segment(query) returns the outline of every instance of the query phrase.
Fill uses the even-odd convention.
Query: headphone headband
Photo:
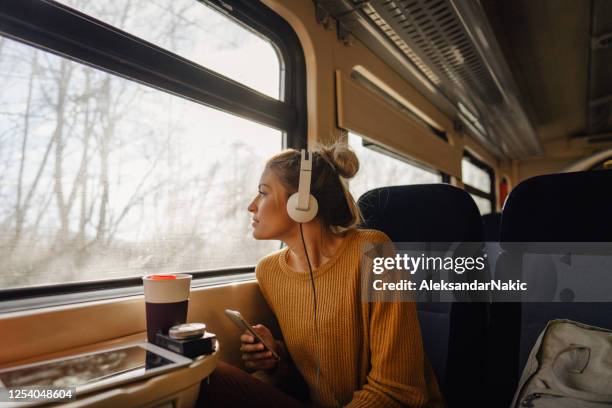
[[[309,200],[311,184],[312,168],[312,153],[306,152],[303,148],[301,151],[300,175],[299,179],[298,196],[298,202],[297,209],[303,211],[308,210],[309,204]]]
[[[312,171],[312,164],[313,154],[302,148],[301,153],[300,171],[298,192],[290,196],[287,205],[287,211],[290,217],[295,221],[301,223],[309,222],[317,215],[318,209],[318,204],[316,199],[310,194]]]

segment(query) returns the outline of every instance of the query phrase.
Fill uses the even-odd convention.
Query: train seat
[[[612,242],[612,171],[600,171],[567,173],[539,176],[524,181],[513,189],[503,209],[500,238],[504,247],[504,242]],[[502,326],[507,333],[497,333],[497,338],[505,342],[502,347],[515,359],[518,368],[514,380],[514,385],[539,334],[550,319],[565,318],[612,329],[612,303],[599,303],[523,302],[514,304],[494,305],[494,317],[496,307],[502,306],[506,317]],[[548,283],[542,290],[549,290],[556,278],[554,263],[542,258],[535,264],[528,261],[523,255],[530,250],[530,245],[524,245],[518,256],[512,256],[519,261],[512,267],[519,267],[524,280],[542,285],[543,279]],[[588,270],[584,270],[584,279],[588,279]],[[518,331],[519,336],[511,335],[514,330]]]
[[[488,242],[498,242],[499,238],[501,223],[501,213],[494,212],[482,216],[482,219],[484,231],[484,240]]]
[[[365,193],[359,198],[358,203],[364,217],[364,227],[380,230],[386,233],[393,242],[435,242],[482,241],[482,224],[478,209],[468,193],[461,189],[445,184],[428,184],[377,188]],[[442,391],[450,407],[475,406],[476,395],[481,395],[482,376],[485,356],[484,352],[488,305],[484,303],[433,303],[419,302],[417,306],[425,350],[438,379]]]

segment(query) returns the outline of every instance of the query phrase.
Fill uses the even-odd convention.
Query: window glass
[[[487,194],[491,192],[491,178],[489,174],[484,170],[472,163],[469,159],[464,157],[462,160],[462,179],[464,184],[467,184],[478,189]]]
[[[360,169],[355,177],[350,180],[350,191],[356,200],[364,193],[372,189],[385,186],[389,186],[415,184],[438,183],[442,182],[441,175],[421,168],[375,151],[363,146],[361,137],[349,132],[349,145],[357,155],[360,163]]]
[[[479,210],[481,215],[483,215],[488,214],[492,212],[492,208],[491,201],[489,200],[473,194],[470,194],[474,200]]]
[[[79,0],[58,0],[63,3],[95,18],[228,77],[268,96],[279,99],[280,94],[281,65],[274,46],[264,38],[219,12],[195,0],[175,0],[171,1],[151,0],[111,0],[101,1]]]
[[[256,193],[259,176],[266,159],[282,148],[282,132],[258,124],[65,59],[0,36],[0,157],[0,288],[102,279],[160,272],[197,271],[221,267],[253,265],[264,255],[278,248],[278,241],[254,241],[249,230],[250,218],[247,206]]]

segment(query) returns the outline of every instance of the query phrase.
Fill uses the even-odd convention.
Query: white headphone
[[[291,195],[287,202],[287,211],[290,218],[299,223],[306,223],[314,219],[318,211],[318,203],[315,197],[310,194],[312,169],[312,153],[302,149],[301,154],[300,174],[298,192]]]

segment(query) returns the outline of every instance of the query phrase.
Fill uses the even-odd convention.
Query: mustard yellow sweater
[[[352,230],[331,259],[313,271],[317,296],[319,339],[316,338],[313,314],[313,296],[309,273],[294,271],[287,264],[288,247],[261,260],[256,269],[256,275],[263,295],[276,317],[281,328],[285,347],[298,370],[309,386],[311,399],[316,405],[329,406],[346,405],[352,407],[443,406],[436,379],[424,354],[422,341],[415,304],[411,302],[387,302],[369,303],[361,301],[359,264],[363,246],[369,243],[390,242],[384,233],[373,230]],[[317,352],[320,360],[320,378],[317,382]]]

